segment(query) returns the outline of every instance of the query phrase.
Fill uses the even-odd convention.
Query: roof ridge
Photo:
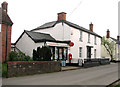
[[[39,27],[32,30],[31,31],[42,29],[45,29],[53,27],[58,23],[62,23],[61,22],[66,24],[70,26],[71,27],[73,27],[77,29],[81,30],[85,32],[87,32],[91,34],[95,35],[101,38],[103,38],[101,36],[94,32],[89,30],[89,29],[83,27],[77,24],[73,23],[69,21],[63,20],[59,20],[61,21],[56,21],[48,22],[44,24]]]
[[[23,31],[28,32],[37,33],[40,34],[49,35],[51,34],[45,33],[37,32],[25,30]]]

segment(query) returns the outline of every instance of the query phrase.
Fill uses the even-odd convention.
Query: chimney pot
[[[90,25],[89,23],[89,27],[90,31],[94,32],[93,31],[93,26],[92,21]]]
[[[107,33],[106,38],[109,38],[110,37],[110,33],[109,29],[107,29]]]
[[[60,12],[62,13],[58,13],[58,21],[62,20],[66,20],[66,13],[64,12]]]
[[[120,36],[117,36],[117,40],[120,41]]]
[[[8,3],[6,1],[2,3],[2,7],[3,11],[5,11],[7,14],[7,9]]]

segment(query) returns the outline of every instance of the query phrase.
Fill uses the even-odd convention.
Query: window
[[[94,58],[96,58],[96,49],[94,49]]]
[[[90,43],[90,34],[88,34],[88,43]]]
[[[79,47],[79,57],[82,57],[82,47]]]
[[[96,36],[94,36],[94,44],[96,45],[97,44],[96,41]]]
[[[82,41],[82,31],[80,31],[80,36],[79,40]]]

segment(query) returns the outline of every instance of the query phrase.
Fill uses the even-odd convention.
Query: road
[[[83,69],[72,70],[68,71],[58,72],[53,73],[43,74],[28,76],[21,77],[7,78],[3,78],[3,85],[108,85],[113,82],[117,80],[118,78],[118,64],[108,64],[110,65],[106,65],[89,68]]]

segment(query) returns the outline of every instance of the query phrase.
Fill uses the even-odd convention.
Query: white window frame
[[[82,47],[79,47],[79,57],[82,58]]]
[[[96,46],[97,42],[97,38],[98,37],[94,36],[94,43]]]
[[[96,58],[96,54],[97,52],[96,51],[98,50],[94,49],[94,58]]]
[[[90,34],[88,34],[88,43],[90,43]]]
[[[79,40],[82,41],[82,31],[80,31],[80,36]]]

